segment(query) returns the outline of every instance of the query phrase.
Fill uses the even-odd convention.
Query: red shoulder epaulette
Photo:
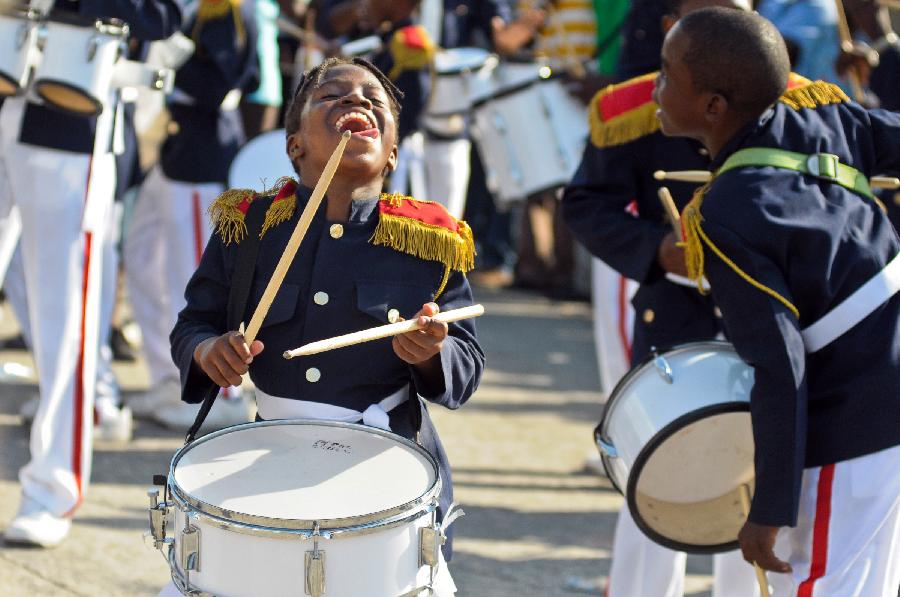
[[[427,68],[433,61],[436,50],[435,45],[424,28],[419,25],[411,25],[398,29],[393,35],[389,43],[389,47],[394,63],[388,75],[391,80],[395,79],[403,72],[407,70],[419,70]]]
[[[656,114],[657,106],[652,98],[653,89],[657,73],[649,73],[621,83],[608,86],[596,94],[590,104],[589,117],[592,143],[600,148],[623,144],[655,132],[660,128]]]
[[[418,200],[396,194],[383,194],[379,203],[379,220],[371,242],[376,245],[383,245],[422,259],[441,262],[449,269],[464,272],[471,270],[474,266],[475,249],[471,230],[465,222],[452,217],[440,203]]]

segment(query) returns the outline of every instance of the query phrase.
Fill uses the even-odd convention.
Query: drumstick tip
[[[283,358],[287,360],[291,360],[293,357],[293,353],[292,355],[291,351],[284,351],[283,354]]]
[[[350,130],[345,130],[342,134],[342,138],[344,139],[348,139],[350,138],[352,134]]]
[[[660,181],[665,180],[666,176],[666,172],[662,170],[658,170],[653,173],[654,180],[655,179]]]

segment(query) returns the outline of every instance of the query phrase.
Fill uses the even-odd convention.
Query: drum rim
[[[394,433],[360,424],[306,419],[285,419],[250,422],[221,429],[203,436],[185,445],[176,452],[170,464],[167,485],[175,497],[198,512],[227,521],[275,531],[281,529],[311,531],[317,528],[323,531],[345,532],[416,511],[431,504],[439,496],[442,484],[439,467],[434,457],[420,445]],[[250,428],[289,425],[344,428],[378,435],[406,446],[424,457],[431,466],[434,473],[434,481],[420,496],[402,504],[376,512],[341,518],[303,519],[286,519],[249,514],[220,507],[196,498],[179,486],[175,478],[175,469],[181,458],[194,447],[227,434]]]
[[[471,108],[473,111],[482,107],[494,100],[498,100],[522,91],[549,80],[542,78],[535,73],[535,78],[501,89],[489,95],[481,97],[471,102]]]
[[[750,411],[749,402],[730,401],[718,403],[697,409],[673,420],[651,437],[635,459],[628,476],[627,489],[625,495],[631,515],[636,525],[653,541],[674,550],[698,554],[713,554],[736,549],[740,546],[737,540],[716,544],[695,544],[672,540],[653,530],[640,516],[635,499],[635,489],[640,473],[654,451],[665,441],[688,424],[713,415],[746,412]]]
[[[605,404],[602,416],[594,431],[595,444],[599,450],[601,440],[607,443],[611,442],[607,433],[607,426],[609,417],[624,390],[640,372],[652,365],[653,361],[658,357],[702,347],[723,348],[737,356],[737,353],[733,345],[726,341],[713,339],[688,342],[661,349],[654,349],[638,364],[633,367],[616,383]],[[601,459],[607,476],[616,490],[625,496],[625,491],[620,487],[611,471],[607,456],[600,450]],[[661,433],[676,421],[673,421],[656,433]]]
[[[0,97],[5,98],[17,97],[22,95],[25,89],[21,84],[21,81],[17,79],[13,79],[10,75],[5,72],[0,71],[0,78],[4,82],[15,88],[15,92],[11,94],[6,94],[0,93]]]
[[[42,78],[34,81],[32,84],[33,89],[42,100],[45,106],[71,114],[82,116],[96,116],[101,113],[103,106],[101,101],[85,93],[83,88],[77,86],[63,80],[52,78]],[[42,83],[47,83],[63,87],[80,94],[94,106],[93,112],[84,112],[71,109],[56,103],[47,98],[40,87]]]

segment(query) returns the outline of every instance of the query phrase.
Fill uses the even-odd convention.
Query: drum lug
[[[319,524],[316,522],[311,536],[314,540],[313,550],[305,552],[305,594],[314,597],[322,597],[325,593],[326,578],[325,561],[326,554],[324,550],[320,550],[318,546],[318,539],[320,535]]]
[[[672,369],[665,357],[659,354],[653,346],[652,350],[654,366],[660,376],[666,383],[671,384],[674,382]]]
[[[433,568],[438,567],[441,546],[446,542],[446,538],[443,533],[439,525],[435,524],[420,529],[420,543],[419,566],[429,565]]]
[[[197,514],[193,512],[189,512],[186,517],[186,525],[181,534],[181,561],[182,569],[187,573],[190,571],[200,572],[200,529],[192,524],[197,520]]]
[[[149,517],[150,531],[156,549],[161,549],[166,543],[166,520],[168,513],[168,508],[169,504],[166,502],[158,503],[160,490],[154,486],[148,490],[147,494],[150,499]]]

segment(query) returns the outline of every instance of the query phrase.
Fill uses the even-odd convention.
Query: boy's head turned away
[[[733,129],[757,117],[779,98],[786,88],[790,71],[787,49],[781,36],[772,23],[754,13],[724,8],[707,8],[684,15],[666,36],[662,51],[662,68],[656,83],[654,96],[660,107],[659,118],[663,132],[668,135],[690,137],[704,141],[714,136]]]
[[[322,170],[345,130],[352,133],[341,162],[341,172],[359,178],[361,183],[386,175],[395,168],[397,152],[397,124],[402,94],[384,74],[368,61],[357,58],[330,58],[306,73],[298,85],[285,117],[288,155],[301,179]]]

